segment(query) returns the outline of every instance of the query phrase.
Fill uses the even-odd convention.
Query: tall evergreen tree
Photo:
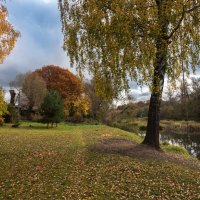
[[[41,110],[43,117],[43,122],[46,123],[47,123],[47,127],[49,127],[49,123],[51,123],[52,127],[55,122],[57,127],[57,123],[61,122],[64,116],[64,105],[62,97],[59,95],[57,91],[50,91],[44,99],[44,101],[42,105],[41,106]]]

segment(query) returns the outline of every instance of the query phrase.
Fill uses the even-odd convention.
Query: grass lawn
[[[61,125],[57,128],[50,129],[46,129],[44,125],[38,124],[32,124],[31,128],[26,122],[20,128],[11,128],[8,126],[0,127],[0,199],[4,200],[11,199],[25,199],[29,200],[34,199],[38,200],[51,199],[68,199],[72,200],[85,199],[105,200],[128,199],[132,200],[139,199],[158,199],[181,200],[200,199],[200,174],[199,161],[194,160],[195,165],[191,167],[189,163],[194,161],[185,158],[179,158],[173,155],[171,160],[164,158],[169,158],[169,154],[165,153],[156,154],[153,150],[144,150],[137,143],[141,141],[139,137],[121,130],[100,125],[84,125],[80,126],[66,125]]]

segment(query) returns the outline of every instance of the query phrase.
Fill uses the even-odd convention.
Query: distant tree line
[[[111,125],[118,121],[122,121],[125,119],[144,118],[148,116],[149,101],[143,102],[134,101],[134,93],[132,98],[128,97],[128,103],[116,107],[113,103],[113,99],[108,99],[103,96],[98,96],[95,81],[95,79],[82,81],[68,70],[57,66],[45,66],[33,72],[28,72],[24,74],[18,74],[14,80],[10,82],[11,89],[11,97],[10,104],[6,105],[5,101],[1,100],[1,104],[3,108],[1,116],[5,116],[1,120],[2,124],[5,118],[5,122],[12,122],[15,124],[19,124],[19,115],[20,113],[23,119],[38,121],[53,125],[62,121],[66,121],[78,123],[88,120],[91,124],[91,120],[96,123],[105,123]],[[200,78],[192,78],[190,85],[186,82],[182,83],[174,90],[168,89],[165,96],[167,97],[162,101],[161,114],[161,119],[186,120],[200,120]],[[1,97],[3,100],[3,90],[1,90]]]
[[[178,120],[191,120],[200,121],[200,78],[192,78],[190,84],[186,82],[184,84],[182,83],[175,89],[168,89],[166,92],[165,98],[163,98],[162,103],[160,114],[161,119]],[[125,119],[143,118],[147,118],[148,116],[149,101],[130,101],[127,103],[119,106],[110,110],[107,115],[106,121],[108,124],[114,121],[122,121]]]
[[[192,78],[190,84],[186,83],[188,82],[182,83],[180,84],[179,88],[178,88],[172,92],[173,91],[168,91],[167,94],[167,99],[162,101],[161,114],[161,119],[165,119],[186,120],[193,120],[200,121],[200,78]]]
[[[58,66],[49,65],[36,70],[33,72],[29,72],[22,74],[18,74],[14,80],[10,81],[10,93],[11,97],[9,105],[6,105],[8,112],[4,112],[4,118],[6,122],[11,122],[18,126],[19,124],[19,115],[22,119],[36,121],[47,123],[47,126],[56,124],[62,121],[77,122],[82,122],[85,120],[94,120],[95,124],[102,120],[109,109],[112,101],[96,95],[95,80],[87,80],[83,81],[77,76],[66,69]]]

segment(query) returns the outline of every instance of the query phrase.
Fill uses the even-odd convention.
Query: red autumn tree
[[[40,69],[36,70],[36,71],[40,77],[41,76],[46,83],[48,91],[49,90],[54,90],[58,91],[62,98],[67,100],[70,101],[76,101],[81,95],[83,91],[81,80],[75,75],[68,70],[60,67],[59,66],[47,65],[49,66],[45,66]]]

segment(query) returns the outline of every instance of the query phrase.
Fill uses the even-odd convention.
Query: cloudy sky
[[[66,54],[62,49],[63,37],[61,30],[60,14],[58,9],[57,0],[7,0],[6,6],[9,12],[9,20],[14,26],[16,30],[20,31],[21,35],[17,42],[15,47],[11,54],[8,56],[3,64],[0,64],[0,83],[4,88],[8,90],[9,82],[15,78],[16,74],[23,73],[28,71],[32,71],[45,65],[50,65],[48,64],[56,65],[70,69],[73,73],[77,73],[75,69],[70,68],[69,60]],[[131,92],[133,96],[139,100],[144,100],[149,99],[149,91],[147,87],[144,87],[141,91],[141,88],[137,86],[137,84],[133,82],[131,85]]]
[[[4,63],[0,65],[0,85],[3,85],[4,87],[8,86],[10,80],[13,80],[18,73],[22,73],[28,71],[32,71],[45,65],[51,64],[69,68],[69,60],[66,55],[62,49],[62,42],[63,38],[61,30],[61,26],[57,0],[7,0],[6,6],[9,12],[9,20],[14,26],[16,30],[20,31],[21,36],[18,40],[14,49],[10,55],[6,59]],[[69,70],[75,72],[74,68]]]
[[[58,8],[57,0],[7,0],[6,6],[9,12],[9,20],[14,26],[16,30],[20,31],[21,36],[18,40],[14,49],[10,55],[6,59],[4,63],[0,65],[0,83],[8,92],[9,86],[9,82],[14,79],[17,74],[22,73],[29,71],[32,71],[45,65],[51,64],[61,66],[70,69],[73,73],[77,73],[75,69],[70,68],[69,60],[66,54],[62,49],[63,37],[61,30],[60,14]],[[145,99],[149,99],[148,89],[146,88],[142,89],[138,88],[136,83],[132,83],[132,93],[139,98]],[[9,94],[10,93],[6,92],[6,99],[9,99]]]

